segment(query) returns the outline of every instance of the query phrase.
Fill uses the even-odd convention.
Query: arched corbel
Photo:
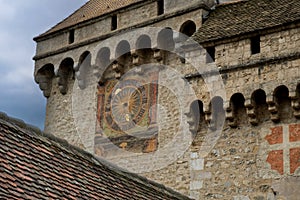
[[[271,117],[271,120],[274,122],[279,122],[280,120],[280,118],[278,112],[278,106],[277,102],[274,101],[274,99],[273,95],[269,95],[271,94],[267,95],[266,100],[266,101],[268,105],[268,109],[270,113]]]
[[[92,65],[93,75],[97,77],[99,79],[102,74],[101,71],[101,69],[98,65],[94,64],[96,65]]]
[[[205,105],[207,106],[204,106],[204,110],[205,120],[209,126],[210,126],[210,125],[212,121],[212,116],[211,107],[209,105]]]
[[[51,64],[47,64],[49,65],[46,65],[39,70],[38,71],[35,77],[35,82],[39,84],[39,88],[43,91],[43,95],[47,98],[50,97],[52,86],[52,80],[55,75],[54,72],[54,66]]]
[[[115,73],[115,77],[116,79],[120,79],[124,72],[124,63],[120,62],[118,61],[120,60],[115,60],[114,62],[113,60],[112,67],[112,68]]]
[[[195,135],[198,129],[198,124],[196,122],[195,116],[192,111],[191,109],[188,113],[185,113],[185,114],[187,118],[187,122],[189,125],[189,129],[193,135]]]
[[[74,62],[71,58],[67,58],[62,61],[58,70],[57,75],[59,78],[58,83],[59,89],[62,94],[66,94],[68,89],[68,82],[70,77],[72,77],[73,80],[74,78]]]
[[[83,70],[80,70],[80,66],[81,64],[77,62],[75,64],[74,62],[74,67],[75,77],[78,81],[78,84],[79,88],[84,89],[85,87],[85,82],[84,78],[85,78],[83,73],[85,73],[81,71]]]
[[[233,128],[237,127],[237,123],[233,112],[232,106],[230,105],[230,101],[226,101],[224,106],[225,108],[225,115],[227,122],[228,120],[228,125]]]
[[[107,69],[110,64],[106,65],[108,66],[104,66],[97,64],[92,64],[91,69],[92,67],[93,75],[97,77],[97,79],[99,79],[103,77],[104,75],[104,73]],[[112,63],[113,63],[113,61],[109,62]]]
[[[132,51],[131,49],[132,60],[132,64],[135,66],[139,66],[145,63],[145,56],[144,56],[142,51],[140,50],[133,49]]]
[[[163,58],[163,50],[156,48],[154,48],[153,51],[153,57],[157,62],[162,64]]]
[[[293,90],[295,91],[290,91],[289,95],[291,100],[291,105],[294,111],[293,114],[296,118],[300,118],[300,107],[299,96],[297,95],[297,91]]]
[[[58,83],[60,92],[63,94],[66,94],[67,92],[67,88],[69,75],[69,71],[64,70],[60,70],[58,73],[59,79]]]
[[[132,50],[131,49],[132,63],[135,67],[136,65],[135,70],[135,72],[139,74],[143,74],[144,72],[143,68],[141,66],[146,63],[146,58],[143,51],[138,49],[139,50],[134,50],[136,49]]]
[[[249,118],[249,120],[250,124],[255,126],[258,125],[258,121],[255,110],[255,106],[252,103],[251,99],[246,99],[245,102],[246,111]]]

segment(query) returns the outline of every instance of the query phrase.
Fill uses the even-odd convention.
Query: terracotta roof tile
[[[51,198],[56,199],[125,199],[155,199],[159,200],[168,199],[189,199],[189,198],[159,184],[137,175],[121,169],[84,151],[79,149],[52,135],[48,135],[33,127],[27,126],[24,122],[7,117],[4,113],[0,113],[0,197],[11,199],[19,198],[24,199],[47,199]]]
[[[71,26],[75,25],[81,22],[82,22],[95,18],[113,11],[130,5],[139,2],[144,1],[146,0],[89,0],[88,2],[68,17],[43,34],[38,37],[40,37]]]
[[[215,10],[210,13],[207,20],[194,36],[194,38],[197,42],[202,43],[227,38],[244,34],[264,29],[282,25],[300,20],[300,0],[243,0],[245,1],[236,2],[217,6]]]

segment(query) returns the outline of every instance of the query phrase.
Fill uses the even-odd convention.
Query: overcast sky
[[[35,43],[32,38],[44,32],[66,17],[85,3],[87,0],[0,0],[0,72],[1,76],[0,81],[0,111],[6,113],[10,116],[22,119],[27,123],[35,125],[43,129],[44,123],[46,100],[34,80],[33,75],[34,64],[32,58],[35,53]]]

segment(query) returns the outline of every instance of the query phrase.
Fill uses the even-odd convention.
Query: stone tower
[[[37,45],[35,60],[35,79],[47,99],[47,110],[44,130],[65,139],[69,142],[127,169],[143,175],[196,199],[274,199],[278,198],[297,199],[297,191],[300,162],[300,130],[299,115],[300,87],[299,83],[300,49],[300,3],[296,0],[248,0],[243,1],[175,0],[110,0],[91,0],[73,14],[46,32],[35,38]]]

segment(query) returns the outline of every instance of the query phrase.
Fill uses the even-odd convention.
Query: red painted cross
[[[278,171],[281,175],[286,174],[293,174],[297,169],[300,165],[300,124],[292,124],[288,125],[284,125],[271,128],[271,134],[267,135],[265,138],[270,145],[270,150],[271,150],[268,154],[267,162],[271,164],[271,169]]]

